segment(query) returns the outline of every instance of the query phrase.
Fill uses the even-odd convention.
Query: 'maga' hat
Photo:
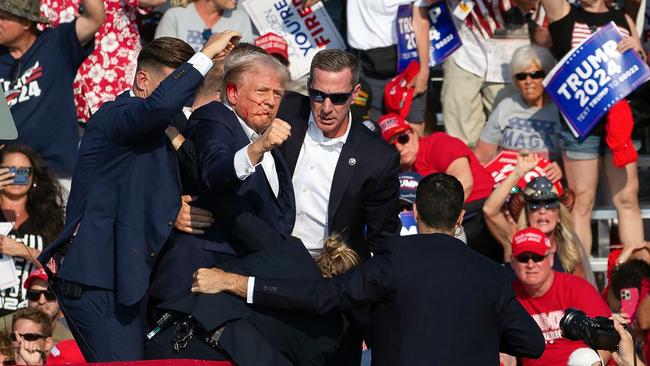
[[[525,228],[515,233],[512,240],[512,255],[515,257],[523,253],[528,252],[543,256],[551,249],[550,241],[547,237],[541,230],[534,228]]]

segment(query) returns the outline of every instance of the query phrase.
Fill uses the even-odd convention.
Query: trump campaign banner
[[[312,58],[319,51],[326,48],[333,49],[346,49],[345,43],[333,23],[321,1],[310,7],[303,6],[303,0],[244,0],[242,5],[260,34],[264,34],[268,32],[273,32],[281,36],[287,41],[291,75],[294,80],[306,75],[309,71]]]
[[[414,211],[401,211],[399,215],[402,226],[400,233],[400,236],[414,235],[418,233],[418,229],[416,221],[414,215]]]
[[[633,51],[628,51],[622,54],[616,50],[618,44],[624,37],[617,28],[613,21],[596,32],[569,53],[558,63],[544,80],[545,90],[556,104],[565,118],[574,136],[581,141],[585,139],[598,122],[612,106],[629,94],[650,78],[650,70],[637,53]]]
[[[494,159],[487,163],[484,167],[491,175],[495,182],[494,187],[496,187],[514,171],[517,163],[518,152],[512,151],[501,151]],[[523,190],[530,181],[540,176],[546,176],[544,168],[551,163],[546,159],[540,159],[538,165],[530,171],[522,178],[518,181],[517,186],[519,189]],[[560,181],[553,183],[559,195],[564,191]]]
[[[463,44],[461,41],[448,8],[446,2],[442,1],[437,4],[432,5],[428,10],[428,15],[431,26],[429,32],[430,40],[429,57],[429,66],[432,67],[441,63]],[[396,19],[398,63],[397,64],[397,74],[406,69],[412,60],[418,61],[417,47],[414,32],[412,26],[412,19],[413,7],[409,4],[398,6],[398,11]]]

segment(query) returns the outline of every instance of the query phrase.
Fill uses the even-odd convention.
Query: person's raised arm
[[[420,70],[412,82],[415,89],[414,95],[419,95],[427,91],[430,73],[429,64],[429,59],[430,39],[429,32],[430,24],[428,16],[428,7],[413,6],[412,24],[415,38]]]
[[[544,8],[547,17],[550,23],[554,22],[566,16],[570,11],[570,4],[565,0],[541,0],[541,3]]]
[[[94,38],[95,34],[103,23],[105,19],[105,14],[104,1],[100,0],[84,0],[80,3],[83,7],[83,12],[77,20],[75,25],[77,37],[82,46],[88,43]]]

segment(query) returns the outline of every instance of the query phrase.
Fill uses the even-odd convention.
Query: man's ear
[[[50,351],[53,347],[54,345],[54,341],[52,337],[47,337],[45,340],[45,350],[44,350],[46,353]]]
[[[229,104],[233,106],[237,104],[238,98],[238,91],[236,86],[229,83],[226,87],[226,100]]]
[[[351,104],[355,104],[354,103],[358,96],[361,90],[361,85],[362,84],[358,83],[354,86],[351,98]]]
[[[138,70],[135,77],[134,88],[139,91],[144,91],[148,90],[148,87],[151,81],[151,78],[148,72],[144,70]]]
[[[414,218],[417,224],[418,223],[419,225],[419,217],[416,205],[417,204],[413,203],[413,212]]]
[[[463,210],[462,208],[458,218],[456,222],[456,226],[462,226],[464,216],[465,212],[464,208]]]

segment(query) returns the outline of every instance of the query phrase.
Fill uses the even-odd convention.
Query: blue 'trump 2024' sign
[[[428,10],[428,14],[431,26],[429,31],[430,39],[430,48],[429,53],[430,57],[429,66],[434,66],[441,63],[463,44],[457,32],[451,15],[445,2],[442,1],[437,4],[431,6]],[[405,70],[412,60],[418,60],[418,57],[415,37],[412,26],[412,18],[413,8],[411,4],[399,5],[396,19],[397,41],[397,74]]]
[[[616,50],[618,43],[624,38],[612,21],[593,34],[581,44],[565,56],[544,80],[545,89],[565,117],[574,136],[580,140],[584,140],[602,117],[610,108],[650,78],[650,70],[637,53],[633,51],[628,51],[622,54]]]

